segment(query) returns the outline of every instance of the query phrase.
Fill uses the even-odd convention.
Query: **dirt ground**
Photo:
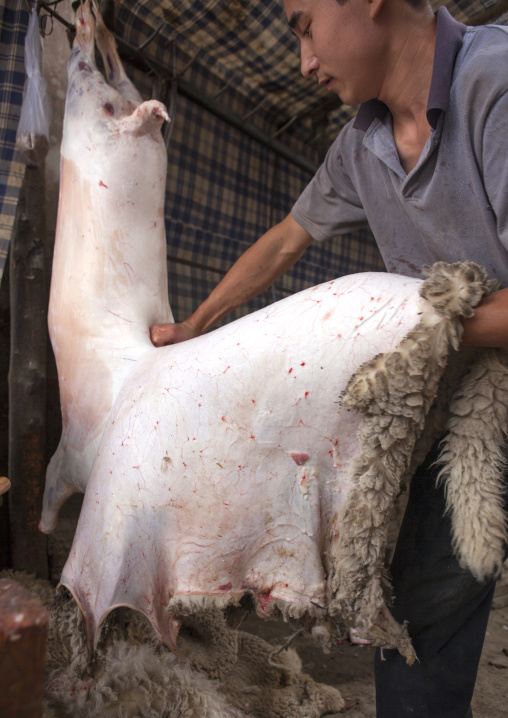
[[[346,639],[326,656],[310,637],[297,638],[290,645],[297,650],[302,662],[304,671],[317,681],[329,684],[339,689],[344,697],[352,706],[346,713],[334,714],[329,718],[375,718],[375,698],[373,665],[374,651],[373,647],[353,645]],[[508,566],[505,566],[503,576],[497,586],[483,651],[472,705],[474,718],[508,718]],[[242,625],[241,629],[255,633],[268,641],[280,641],[282,637],[291,635],[291,629],[283,622],[265,622],[251,615]]]
[[[326,683],[338,689],[351,706],[345,713],[329,715],[329,718],[375,718],[375,699],[373,663],[375,650],[370,646],[353,645],[347,640],[343,640],[327,656],[310,636],[296,637],[291,645],[297,652],[302,662],[302,670],[318,682]],[[474,718],[508,718],[508,561],[496,589],[472,704]],[[52,582],[56,584],[69,551],[82,498],[75,495],[63,508],[59,523],[59,531],[50,537],[49,549]],[[281,620],[261,620],[253,612],[243,620],[239,628],[257,635],[269,642],[281,645],[293,634],[293,628]]]
[[[337,687],[351,706],[346,713],[333,715],[329,718],[375,718],[375,699],[373,663],[374,651],[373,647],[354,645],[345,639],[327,655],[310,636],[296,637],[291,645],[297,652],[302,662],[302,670],[316,680]],[[472,704],[474,718],[508,718],[508,561],[496,589]],[[50,538],[50,553],[52,557],[52,580],[56,583],[69,550],[82,497],[76,495],[62,510],[57,543],[54,536]],[[270,642],[281,644],[292,635],[293,629],[281,620],[263,620],[250,613],[241,624],[240,629],[251,632]]]

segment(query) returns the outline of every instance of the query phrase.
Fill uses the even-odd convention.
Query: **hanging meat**
[[[54,529],[59,508],[72,493],[84,492],[106,422],[120,389],[137,359],[152,348],[148,328],[155,321],[173,321],[168,299],[164,218],[164,198],[167,161],[160,130],[163,121],[169,119],[165,107],[157,101],[144,102],[126,75],[119,59],[114,41],[107,30],[95,4],[96,22],[88,2],[78,9],[76,20],[76,38],[68,66],[69,79],[61,151],[60,193],[49,309],[49,331],[58,369],[63,428],[60,444],[48,467],[41,528],[45,532]],[[102,54],[108,83],[97,69],[95,61],[95,41]]]
[[[404,629],[394,622],[384,604],[390,591],[383,577],[387,524],[394,499],[411,466],[412,451],[432,403],[451,348],[458,347],[462,317],[492,288],[483,271],[474,265],[438,265],[426,282],[379,272],[345,277],[308,289],[199,338],[157,350],[149,341],[149,325],[172,321],[167,296],[164,209],[166,155],[159,128],[168,115],[159,101],[143,102],[124,73],[113,42],[94,3],[95,20],[87,1],[77,12],[76,39],[69,63],[69,82],[62,148],[62,176],[49,322],[58,367],[63,420],[62,439],[49,467],[41,529],[52,531],[61,504],[75,491],[86,492],[73,546],[61,578],[84,612],[90,645],[95,645],[103,619],[117,606],[129,606],[144,612],[168,646],[176,646],[179,616],[236,603],[250,593],[261,616],[275,611],[329,628],[330,621],[357,626],[379,645],[396,646],[411,660],[415,657]],[[94,63],[94,40],[103,55],[107,84]]]

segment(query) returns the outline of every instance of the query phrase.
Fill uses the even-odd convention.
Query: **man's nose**
[[[312,76],[318,69],[319,63],[317,58],[312,51],[306,48],[302,47],[301,50],[301,72],[303,76],[308,77]]]

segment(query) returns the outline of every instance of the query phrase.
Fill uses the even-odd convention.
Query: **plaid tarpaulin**
[[[24,41],[28,24],[28,12],[26,4],[18,0],[4,0],[0,5],[0,279],[3,272],[14,224],[19,194],[25,171],[25,163],[15,150],[16,133],[20,115],[25,78],[24,61]]]
[[[354,115],[356,108],[330,105],[330,94],[300,74],[297,42],[288,30],[282,0],[127,0],[112,4],[114,32],[139,54],[168,70],[164,78],[157,69],[148,74],[129,69],[145,98],[156,96],[169,105],[168,79],[175,68],[178,77],[240,117],[244,117],[268,136],[274,136],[293,152],[316,166],[342,126]],[[168,145],[168,167],[166,215],[171,303],[177,319],[183,319],[204,299],[239,255],[263,232],[285,216],[312,175],[178,93],[173,115],[171,138]],[[24,81],[23,42],[29,16],[21,0],[5,0],[0,8],[2,68],[1,112],[0,263],[1,270],[12,231],[19,188],[23,179],[24,163],[13,151]],[[309,248],[302,259],[271,288],[237,315],[309,286],[347,273],[384,269],[372,236],[368,228]],[[491,0],[450,0],[445,4],[458,20],[468,21],[492,7]],[[433,1],[434,8],[444,3]],[[294,122],[279,134],[289,121]]]

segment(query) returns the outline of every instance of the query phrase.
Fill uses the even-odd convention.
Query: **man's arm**
[[[463,321],[464,331],[462,342],[462,346],[493,347],[508,347],[508,287],[494,293],[483,300],[475,310],[475,315],[471,318]]]
[[[153,325],[150,329],[151,340],[156,347],[176,343],[201,335],[231,311],[259,294],[269,286],[298,260],[313,240],[310,234],[293,219],[290,213],[282,222],[274,226],[258,239],[236,262],[209,296],[187,320],[176,324]]]

